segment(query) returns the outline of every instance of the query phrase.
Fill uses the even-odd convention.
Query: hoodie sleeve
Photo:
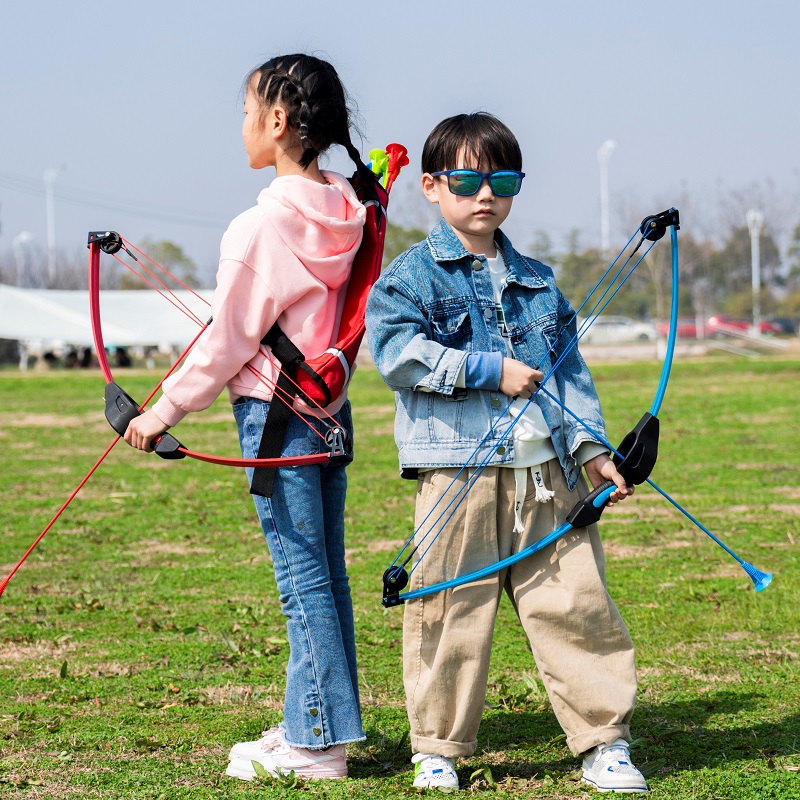
[[[186,413],[208,408],[227,384],[235,397],[244,394],[271,399],[275,366],[260,347],[260,340],[278,319],[286,335],[309,357],[325,351],[335,339],[340,293],[345,291],[354,257],[361,241],[365,212],[346,180],[332,174],[329,183],[320,184],[298,175],[275,178],[272,185],[260,193],[258,204],[235,219],[223,236],[216,289],[212,301],[213,321],[179,371],[164,382],[164,394],[153,410],[167,425],[175,425]],[[251,375],[248,364],[268,380]]]
[[[161,420],[171,426],[176,424],[189,412],[202,410],[210,406],[229,382],[253,357],[259,349],[261,338],[278,318],[282,310],[281,300],[250,267],[240,262],[222,261],[220,265],[217,278],[218,284],[212,300],[213,321],[178,372],[164,382],[162,397],[153,408]]]
[[[188,412],[199,411],[209,407],[227,385],[258,352],[261,339],[294,298],[291,290],[292,282],[287,280],[267,281],[245,261],[247,250],[246,246],[241,260],[222,257],[217,274],[217,285],[212,300],[212,322],[178,372],[164,382],[162,396],[153,408],[158,417],[171,426],[177,424]],[[240,241],[245,232],[242,218],[237,218],[223,237],[222,253],[231,252],[231,236]],[[286,248],[269,225],[262,222],[259,231],[260,239],[272,238],[274,261],[280,261],[278,256]],[[280,273],[280,265],[276,264],[275,272]]]

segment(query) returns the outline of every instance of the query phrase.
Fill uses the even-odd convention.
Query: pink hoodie
[[[216,289],[212,299],[213,321],[178,371],[163,383],[163,395],[152,408],[160,419],[172,427],[189,412],[208,408],[227,384],[231,403],[242,395],[270,400],[278,372],[264,354],[270,350],[259,342],[276,320],[290,340],[309,358],[319,355],[336,342],[341,310],[352,264],[361,241],[366,212],[347,180],[341,175],[325,171],[325,186],[298,175],[279,176],[258,196],[258,204],[233,220],[223,237]],[[332,414],[345,402],[345,393],[327,409]],[[246,368],[247,363],[267,377],[268,385]]]

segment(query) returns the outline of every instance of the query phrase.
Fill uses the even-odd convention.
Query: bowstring
[[[168,302],[197,324],[202,325],[204,324],[201,318],[182,300],[154,273],[137,259],[130,251],[123,247],[128,254],[152,277],[155,282],[148,280],[144,275],[137,272],[135,268],[116,254],[112,254],[113,258],[127,269],[134,275]],[[205,300],[201,296],[200,300]]]
[[[168,276],[190,292],[207,307],[211,307],[210,302],[188,286],[166,268],[134,246],[127,239],[121,238],[125,252],[145,270],[162,289],[141,274],[131,265],[113,253],[112,257],[196,324],[204,328],[208,326],[184,301],[179,298],[167,284],[128,249],[128,245]],[[324,441],[325,435],[314,426],[301,412],[294,408],[294,397],[271,379],[248,362],[244,365],[273,395],[290,408],[293,413],[311,430]],[[324,417],[314,417],[329,429],[339,426],[334,417],[313,398],[307,398],[312,402],[305,404],[321,413]],[[283,374],[283,369],[260,344],[258,352],[279,372]],[[303,390],[294,379],[287,374],[288,381],[298,390]],[[186,356],[184,352],[178,363]]]
[[[619,282],[612,292],[614,286],[646,239],[643,235],[634,250],[629,254],[608,285],[595,303],[581,327],[570,340],[547,374],[520,411],[503,432],[499,439],[505,439],[538,393],[572,351],[594,322],[653,248],[658,240],[652,241],[650,245]],[[475,466],[474,471],[432,523],[428,529],[402,562],[399,568],[405,568],[432,533],[437,530],[409,572],[409,577],[441,534],[486,467],[493,454],[491,449],[484,458]],[[557,333],[554,345],[577,317],[579,312],[591,299],[640,231],[637,229],[591,289],[582,303]],[[403,546],[390,565],[389,570],[396,566],[407,549],[465,470],[469,468],[467,463],[460,468],[437,501]],[[513,397],[506,407],[478,444],[470,457],[469,462],[486,442],[497,425],[509,411],[514,401]],[[439,526],[441,520],[455,502],[455,507]],[[605,447],[604,437],[599,437]],[[548,396],[553,396],[543,389]]]
[[[76,487],[70,494],[58,510],[3,581],[0,584],[0,596],[2,595],[12,578],[78,494],[112,450],[123,437],[118,433],[113,440]],[[172,364],[167,372],[159,381],[139,407],[139,412],[143,410],[158,391],[163,383],[175,370],[180,362],[191,349],[203,333],[204,329],[197,333],[178,360]]]
[[[618,260],[622,257],[629,246],[639,232],[637,228],[631,236],[626,244],[623,246],[614,259],[604,271],[593,287],[590,289],[585,298],[565,324],[561,327],[556,336],[556,342],[562,333],[566,329],[576,320],[584,306],[587,304],[604,280],[613,269]],[[636,251],[634,250],[625,261],[615,277],[612,280],[609,285],[613,284],[632,257]],[[591,310],[587,317],[592,316]],[[641,241],[637,247],[641,245]]]

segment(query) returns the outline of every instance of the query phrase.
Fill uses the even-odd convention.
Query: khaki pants
[[[502,590],[506,589],[528,638],[536,664],[570,749],[575,755],[619,737],[630,740],[629,725],[634,706],[637,685],[632,640],[605,586],[605,561],[596,524],[569,533],[541,551],[488,578],[406,603],[404,613],[404,679],[413,750],[456,758],[472,755],[484,706],[494,625]],[[531,477],[522,512],[525,533],[514,533],[514,469],[486,468],[411,576],[410,590],[464,574],[499,560],[544,537],[560,525],[587,487],[582,477],[574,492],[569,492],[557,459],[543,465],[542,476],[556,497],[548,503],[537,503]],[[416,514],[418,527],[459,470],[443,469],[426,472],[419,479]],[[418,539],[473,472],[464,469],[444,504],[440,503],[418,535]],[[419,549],[424,552],[430,538]]]

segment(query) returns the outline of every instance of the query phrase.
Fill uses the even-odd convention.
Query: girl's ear
[[[266,128],[275,140],[285,135],[289,128],[288,115],[285,109],[279,105],[274,105],[266,112]]]
[[[435,204],[439,204],[438,187],[438,183],[435,177],[429,173],[423,173],[421,180],[421,185],[423,194],[428,201]]]

